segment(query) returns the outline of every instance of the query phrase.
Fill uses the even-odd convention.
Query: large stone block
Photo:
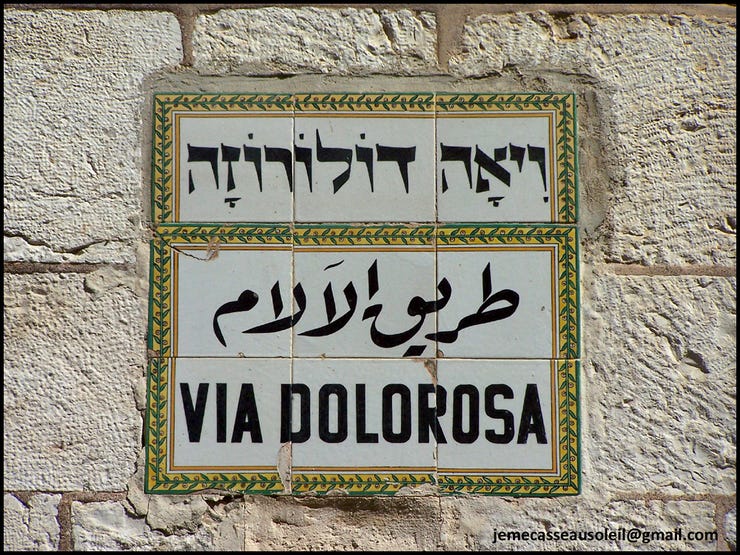
[[[736,345],[735,317],[736,283],[734,278],[662,277],[611,276],[589,271],[585,274],[582,286],[584,305],[582,319],[584,361],[582,365],[581,410],[585,424],[582,434],[582,449],[586,456],[583,473],[584,488],[610,492],[659,492],[663,494],[730,494],[735,491]]]
[[[195,68],[209,74],[235,73],[252,75],[282,73],[286,74],[305,73],[357,74],[377,73],[403,75],[434,72],[437,68],[436,45],[436,23],[433,13],[404,10],[383,10],[347,8],[338,9],[306,7],[300,8],[269,7],[259,9],[221,10],[211,15],[202,15],[197,18],[193,39]]]
[[[342,550],[389,551],[424,551],[436,549],[439,535],[439,499],[431,496],[417,497],[368,498],[330,497],[310,499],[276,498],[252,496],[245,499],[245,521],[246,525],[245,546],[246,550],[276,550],[297,549],[319,551]]]
[[[58,506],[61,499],[61,495],[38,494],[29,496],[28,501],[24,502],[12,494],[6,493],[4,497],[3,546],[4,551],[58,551],[60,530],[57,518]]]
[[[581,221],[588,223],[587,234],[597,239],[586,245],[586,255],[597,261],[671,265],[694,264],[735,266],[736,157],[736,20],[678,16],[577,15],[557,17],[541,12],[502,15],[483,15],[466,20],[460,53],[450,58],[450,73],[463,78],[515,74],[522,85],[538,90],[579,91],[579,120],[586,114],[592,121],[579,121],[581,154],[589,154],[581,160]],[[603,172],[588,170],[587,163],[603,168]],[[584,99],[593,97],[587,112]]]
[[[148,203],[141,190],[150,169],[143,167],[142,141],[150,131],[142,128],[143,82],[152,74],[177,65],[183,57],[179,25],[174,15],[159,12],[33,10],[4,9],[4,182],[5,208],[4,212],[5,260],[56,262],[133,262],[133,244],[142,234],[143,203]]]
[[[121,503],[111,502],[72,503],[72,537],[74,550],[107,551],[133,550],[138,551],[242,551],[244,542],[242,522],[243,514],[242,501],[237,501],[234,507],[225,508],[217,506],[202,517],[196,528],[178,533],[167,533],[151,528],[144,519],[129,514]],[[183,498],[182,503],[188,503],[188,498]]]
[[[4,486],[6,490],[68,490],[121,491],[134,471],[134,464],[141,444],[142,422],[134,398],[134,389],[144,370],[146,337],[145,301],[134,293],[130,276],[114,271],[105,279],[105,269],[93,274],[4,274]]]

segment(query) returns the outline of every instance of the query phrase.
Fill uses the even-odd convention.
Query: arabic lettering
[[[378,320],[385,307],[380,303],[371,304],[364,309],[361,320],[370,320],[370,338],[376,346],[387,349],[397,347],[412,341],[424,324],[426,317],[445,308],[454,293],[447,278],[442,278],[436,286],[440,297],[431,301],[415,295],[407,304],[406,313],[417,320],[409,329],[393,333],[378,330]],[[482,271],[482,302],[476,311],[461,318],[454,329],[426,334],[425,339],[446,343],[453,343],[464,329],[506,319],[515,313],[519,304],[519,294],[510,289],[503,289],[493,293],[490,261]],[[323,297],[327,323],[315,328],[298,332],[300,336],[323,337],[336,333],[346,326],[357,311],[359,297],[354,284],[351,280],[342,290],[348,309],[338,317],[333,285],[329,283],[323,292]],[[279,318],[284,308],[279,280],[270,290],[275,320],[243,330],[244,334],[274,333],[292,328],[298,324],[306,309],[308,299],[300,282],[292,289],[297,311],[293,314]],[[229,301],[220,306],[214,313],[212,324],[214,333],[219,342],[226,348],[226,343],[218,320],[223,315],[252,310],[260,300],[257,293],[248,289],[240,294],[236,301]],[[367,271],[368,301],[380,290],[376,258]],[[405,351],[404,357],[419,356],[425,351],[426,345],[411,344]],[[342,264],[342,260],[326,267],[324,271]]]
[[[492,287],[490,268],[489,262],[482,274],[483,301],[476,313],[468,315],[462,318],[455,329],[429,334],[424,337],[444,343],[451,343],[457,340],[459,332],[465,328],[504,319],[514,314],[519,304],[519,295],[512,290],[506,288],[491,295]],[[501,301],[505,301],[509,304],[490,310],[486,309]]]

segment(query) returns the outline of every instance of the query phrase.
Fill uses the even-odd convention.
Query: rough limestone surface
[[[143,518],[130,515],[120,502],[97,502],[85,503],[73,502],[72,507],[72,538],[74,551],[118,551],[123,550],[146,551],[241,551],[243,547],[243,535],[238,532],[243,516],[243,511],[240,502],[227,509],[217,507],[202,518],[197,528],[182,530],[177,533],[165,533],[159,530],[153,530]]]
[[[6,9],[4,13],[4,236],[5,261],[82,262],[133,262],[133,243],[141,236],[142,202],[148,202],[141,190],[147,172],[142,156],[144,99],[141,86],[150,74],[175,67],[182,59],[180,28],[174,15],[156,12],[39,10],[33,11]]]
[[[587,140],[601,142],[600,157],[610,181],[602,183],[581,182],[582,189],[608,189],[593,207],[582,199],[581,207],[599,213],[598,219],[582,213],[586,220],[594,219],[596,239],[585,251],[603,261],[646,264],[700,264],[734,266],[736,228],[736,20],[662,15],[579,15],[556,17],[543,12],[485,15],[466,20],[460,52],[449,61],[451,73],[461,78],[516,74],[523,85],[543,90],[569,91],[582,86],[594,92],[601,132]]]
[[[737,519],[736,508],[731,509],[725,517],[724,525],[725,527],[725,539],[730,549],[735,550],[737,545],[736,532]]]
[[[5,493],[4,500],[3,541],[4,550],[19,551],[57,551],[59,542],[59,526],[56,517],[61,495],[55,494],[39,494],[31,495],[26,503],[13,495]]]
[[[588,431],[582,435],[582,446],[590,468],[584,471],[584,488],[606,492],[658,492],[663,494],[734,493],[736,486],[735,422],[736,418],[736,280],[732,278],[708,277],[645,277],[613,276],[588,271],[582,279],[584,355],[581,371],[581,408]]]
[[[467,499],[464,503],[456,499],[442,498],[441,521],[442,544],[446,550],[558,551],[669,550],[717,550],[717,541],[689,541],[686,536],[688,531],[703,532],[716,532],[713,503],[702,501],[616,500],[598,503],[580,498],[538,499],[497,499],[476,497]],[[678,527],[683,529],[682,539],[645,536],[651,532],[675,532]],[[505,536],[514,532],[529,533],[529,537]],[[617,540],[603,539],[597,533],[605,537],[609,533],[617,534]],[[620,539],[619,534],[627,535],[633,529],[634,539]]]
[[[254,75],[280,73],[318,73],[336,74],[377,73],[403,75],[431,72],[437,69],[436,44],[436,22],[433,14],[402,9],[398,11],[348,8],[336,9],[307,7],[295,9],[273,7],[260,9],[221,10],[212,15],[202,15],[197,18],[193,37],[195,68],[204,73],[234,73]]]
[[[293,548],[316,551],[345,550],[402,550],[421,551],[436,549],[439,537],[439,499],[434,497],[352,498],[331,497],[308,499],[297,499],[285,497],[265,497],[254,496],[245,498],[245,550],[284,550]]]
[[[129,276],[114,273],[103,280],[104,268],[96,274],[4,274],[4,487],[6,491],[82,491],[121,491],[134,471],[134,463],[141,444],[142,422],[134,402],[134,388],[138,378],[144,371],[146,332],[146,303],[133,292]]]
[[[229,510],[233,509],[236,505],[228,503],[237,496],[229,495],[224,496],[199,494],[191,496],[185,495],[147,495],[144,491],[146,456],[145,450],[141,449],[135,472],[127,485],[127,494],[125,507],[134,515],[145,518],[146,523],[151,530],[157,530],[169,535],[174,534],[193,533],[197,532],[210,508],[216,504],[228,506]]]

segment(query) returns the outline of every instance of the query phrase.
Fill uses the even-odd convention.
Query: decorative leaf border
[[[580,491],[580,464],[579,383],[578,379],[580,364],[579,360],[556,360],[556,365],[559,406],[558,410],[559,446],[558,444],[559,469],[558,476],[507,475],[501,476],[474,474],[448,474],[440,473],[438,477],[439,491],[442,495],[466,494],[541,497],[560,495],[577,495]]]
[[[168,443],[168,376],[170,359],[152,358],[149,362],[147,389],[147,404],[145,422],[146,465],[145,480],[145,493],[186,494],[206,489],[214,489],[246,494],[277,494],[283,492],[284,488],[278,472],[252,472],[240,473],[168,472],[167,467]]]
[[[376,112],[434,112],[434,93],[302,93],[294,95],[294,105],[296,112],[344,111],[365,112],[371,111]]]
[[[157,358],[171,356],[171,295],[172,291],[171,250],[166,240],[158,236],[150,242],[150,279],[148,321],[149,319],[148,348],[148,356]]]
[[[371,245],[433,245],[435,227],[431,225],[367,225],[359,226],[355,225],[321,224],[296,224],[294,228],[294,246],[314,246],[344,245],[348,246]]]
[[[333,491],[340,490],[349,495],[393,495],[405,487],[421,486],[427,484],[436,484],[435,474],[431,473],[412,474],[408,473],[349,473],[339,474],[311,473],[297,473],[292,476],[292,494],[325,494]]]
[[[196,243],[213,242],[214,238],[228,244],[291,244],[293,235],[292,226],[288,224],[273,224],[251,223],[230,224],[205,223],[201,224],[160,224],[155,231],[156,236],[168,240],[175,238],[191,240]]]
[[[230,93],[220,94],[174,93],[154,94],[152,130],[152,167],[151,200],[153,222],[173,222],[173,210],[176,187],[174,183],[174,146],[172,114],[173,110],[197,112],[290,112],[294,115],[299,111],[308,113],[331,112],[440,112],[461,114],[475,112],[521,112],[537,110],[553,110],[556,115],[556,178],[558,223],[575,223],[577,219],[577,170],[576,113],[575,93],[460,94],[444,93],[332,93],[260,94]]]

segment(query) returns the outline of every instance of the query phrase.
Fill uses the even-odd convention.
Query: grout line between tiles
[[[292,113],[291,124],[291,143],[293,144],[292,161],[292,177],[293,181],[292,202],[292,207],[290,227],[291,233],[291,290],[290,288],[292,310],[291,314],[295,314],[295,299],[293,292],[296,280],[295,257],[295,232],[297,188],[295,150],[295,106],[296,96],[292,95],[291,109]],[[287,446],[288,454],[288,475],[285,494],[292,495],[293,475],[293,443],[290,438],[293,427],[292,392],[292,386],[295,380],[294,375],[294,361],[295,337],[294,328],[291,326],[290,339],[290,372],[289,381],[291,385],[291,393],[289,403],[289,411],[290,417],[288,420],[289,429]]]
[[[432,98],[434,116],[433,137],[433,167],[434,185],[433,189],[434,193],[434,230],[433,234],[434,254],[434,285],[435,298],[437,295],[437,285],[439,281],[438,246],[437,238],[439,226],[439,206],[437,152],[437,95],[435,91]],[[434,384],[434,414],[435,418],[434,451],[434,484],[437,492],[439,495],[439,443],[438,439],[439,433],[438,427],[437,398],[437,394],[439,371],[439,342],[435,336],[433,356]],[[435,321],[435,335],[439,330],[439,312],[435,311],[434,315]]]

